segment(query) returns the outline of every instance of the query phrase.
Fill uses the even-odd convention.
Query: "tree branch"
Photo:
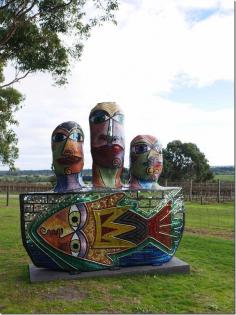
[[[0,41],[0,46],[4,46],[14,35],[18,26],[18,25],[22,23],[22,21],[20,21],[20,18],[24,15],[28,13],[35,5],[37,1],[35,0],[34,0],[30,6],[30,7],[27,8],[27,5],[23,0],[21,6],[23,7],[16,13],[13,19],[13,21],[9,31],[4,38]]]
[[[14,0],[11,0],[8,2],[5,3],[7,4],[0,6],[0,10],[4,9],[9,6],[13,1],[14,3]]]
[[[5,38],[2,39],[0,43],[0,46],[4,46],[15,33],[17,28],[17,22],[18,21],[14,20],[11,27],[9,31],[6,35]]]
[[[34,0],[31,5],[27,8],[27,4],[25,5],[24,6],[22,9],[17,12],[16,16],[19,17],[20,15],[20,17],[24,15],[29,12],[29,11],[33,9],[33,8],[36,4],[36,2],[38,1]]]
[[[0,88],[4,88],[9,86],[20,81],[22,79],[26,77],[31,71],[30,70],[28,71],[23,75],[20,77],[15,77],[15,79],[8,83],[1,86],[0,87]]]
[[[53,12],[57,11],[57,10],[65,7],[69,5],[74,1],[72,0],[69,1],[69,2],[61,4],[62,5],[57,5],[48,10],[48,12],[52,13]],[[31,16],[28,20],[31,21],[36,17],[39,15],[42,15],[42,12],[37,12],[37,13]]]

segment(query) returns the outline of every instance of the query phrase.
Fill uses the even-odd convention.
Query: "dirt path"
[[[222,238],[230,240],[234,240],[235,236],[234,237],[234,232],[230,231],[216,230],[203,229],[195,228],[185,228],[185,232],[194,235],[198,235],[213,236]]]

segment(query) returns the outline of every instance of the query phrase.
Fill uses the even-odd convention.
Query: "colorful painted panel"
[[[184,226],[184,219],[183,198],[180,188],[170,189],[160,190],[113,190],[109,192],[104,190],[86,190],[76,193],[60,194],[52,193],[24,194],[20,195],[21,205],[22,236],[24,245],[33,262],[37,266],[53,269],[88,271],[126,266],[153,264],[161,264],[169,260],[175,253],[180,242]]]

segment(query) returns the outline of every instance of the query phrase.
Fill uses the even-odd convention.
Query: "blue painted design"
[[[61,270],[61,269],[50,257],[43,252],[37,247],[34,244],[30,239],[28,242],[27,240],[27,248],[30,254],[31,259],[32,259],[34,264],[39,267],[44,268],[46,268],[56,270]]]
[[[173,256],[169,255],[153,246],[154,245],[149,245],[140,250],[135,252],[127,256],[119,258],[119,265],[124,267],[126,266],[149,265],[161,265],[164,263],[168,262],[172,257]]]

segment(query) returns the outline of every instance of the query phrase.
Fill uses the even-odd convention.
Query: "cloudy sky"
[[[20,157],[16,162],[16,167],[22,169],[50,169],[51,163],[50,137],[52,132],[57,125],[64,121],[73,120],[81,125],[85,134],[85,168],[91,168],[89,123],[88,118],[90,110],[99,102],[114,101],[118,103],[125,113],[125,125],[126,143],[125,166],[128,166],[129,144],[133,137],[139,134],[150,134],[159,138],[164,147],[171,141],[178,139],[183,142],[194,142],[205,155],[211,165],[234,165],[233,110],[233,1],[229,0],[120,0],[120,7],[116,17],[118,25],[107,24],[102,27],[94,29],[90,38],[85,44],[84,52],[80,62],[74,63],[68,86],[59,88],[52,86],[53,82],[49,75],[39,73],[32,75],[15,85],[26,97],[23,107],[16,116],[20,123],[19,127],[15,129],[19,138]]]

